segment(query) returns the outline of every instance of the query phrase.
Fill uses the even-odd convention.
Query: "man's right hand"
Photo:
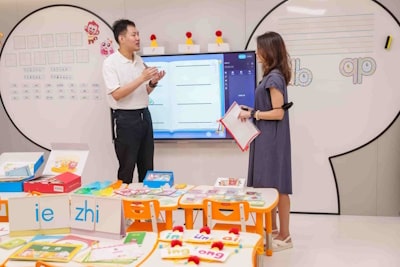
[[[155,75],[159,72],[158,71],[157,67],[148,67],[144,69],[142,73],[143,82],[145,82],[149,80]]]

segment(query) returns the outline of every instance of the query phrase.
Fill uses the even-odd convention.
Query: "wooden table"
[[[148,194],[126,197],[124,198],[135,199],[156,199],[159,201],[160,205],[160,210],[165,212],[165,217],[166,229],[172,229],[173,227],[173,211],[178,209],[179,205],[179,200],[183,197],[184,193],[191,189],[194,186],[187,185],[186,187],[182,189],[177,189],[183,191],[181,195],[175,197],[167,196],[161,196]],[[135,189],[140,188],[144,188],[142,183],[134,183],[129,186],[129,187]]]
[[[252,205],[252,202],[250,202],[250,212],[254,212],[256,217],[255,222],[255,231],[263,237],[264,231],[264,219],[265,221],[265,226],[267,235],[265,243],[266,245],[266,255],[271,256],[272,254],[272,210],[277,206],[279,198],[279,194],[277,190],[273,188],[256,188],[248,187],[244,189],[244,192],[258,192],[264,202],[263,205],[257,206]],[[202,209],[203,201],[206,198],[212,198],[212,194],[207,195],[207,192],[202,196],[198,194],[194,198],[189,189],[189,191],[180,198],[179,203],[179,207],[184,209],[185,217],[185,224],[187,229],[193,229],[193,211],[196,209]],[[215,190],[214,186],[202,185],[191,188],[196,191],[202,191],[206,192]],[[205,224],[204,217],[203,219],[203,225]]]
[[[240,238],[239,245],[225,245],[223,249],[224,252],[230,254],[224,262],[220,262],[204,260],[200,260],[200,266],[205,267],[213,267],[217,266],[224,267],[238,267],[257,266],[257,249],[262,243],[262,238],[259,234],[253,233],[240,233]],[[193,266],[191,265],[187,265],[187,259],[161,259],[161,250],[170,246],[170,242],[159,241],[154,251],[143,261],[138,265],[141,267],[150,267],[161,266],[165,267],[184,266]],[[182,242],[184,246],[190,246],[198,248],[210,249],[212,241],[208,243],[192,243],[186,242],[189,238],[199,232],[199,230],[184,230]],[[228,231],[216,230],[212,230],[210,235],[217,240],[217,239],[228,235]],[[169,232],[167,231],[160,232],[160,237]]]
[[[131,267],[138,266],[142,262],[156,249],[156,245],[158,241],[158,234],[151,232],[146,232],[146,234],[142,244],[140,248],[143,254],[140,258],[132,263],[127,265],[119,264],[108,264],[104,263],[100,264],[86,263],[80,263],[79,258],[85,257],[87,251],[83,251],[82,253],[78,253],[73,259],[73,260],[67,263],[58,263],[52,262],[51,265],[53,266],[62,267],[66,266],[70,267],[97,266],[111,266],[118,267],[122,266],[127,267]],[[7,261],[6,265],[1,265],[4,261],[22,246],[16,248],[8,250],[4,249],[0,249],[0,266],[15,267],[26,267],[35,266],[35,261],[25,261],[11,260]],[[79,235],[73,234],[73,235],[91,239],[95,239],[100,242],[95,246],[101,247],[115,245],[123,243],[124,238],[120,239],[121,240],[111,239],[99,238],[91,236]],[[6,241],[10,239],[14,239],[16,237],[10,237],[7,235],[3,236],[0,236],[0,242]],[[19,237],[28,241],[34,236],[23,236]],[[0,223],[0,229],[3,227],[9,225],[6,223]]]

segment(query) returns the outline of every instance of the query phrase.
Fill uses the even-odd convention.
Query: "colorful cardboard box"
[[[32,192],[34,191],[44,193],[64,193],[73,191],[81,186],[81,176],[70,172],[66,172],[59,175],[50,177],[42,177],[32,180],[28,181],[24,183],[24,192]]]
[[[8,152],[0,154],[0,192],[22,192],[24,182],[35,178],[41,175],[38,172],[40,168],[44,161],[44,152]]]
[[[143,182],[143,185],[148,187],[151,188],[159,188],[167,185],[168,184],[171,188],[174,184],[174,177],[173,172],[167,171],[147,171],[145,178]]]
[[[35,191],[43,193],[66,193],[78,188],[81,186],[81,177],[89,152],[87,144],[52,144],[52,150],[46,163],[43,174],[40,178],[28,181],[24,183],[24,192],[30,192]]]

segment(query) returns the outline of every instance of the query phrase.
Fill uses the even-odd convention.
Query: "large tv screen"
[[[254,51],[237,51],[231,52],[189,54],[169,55],[152,55],[142,56],[147,66],[155,66],[166,71],[165,77],[159,82],[157,87],[150,95],[149,108],[152,116],[155,140],[182,140],[211,139],[233,139],[230,135],[221,125],[218,121],[222,117],[233,102],[250,106],[254,106],[254,95],[256,80],[256,57]]]

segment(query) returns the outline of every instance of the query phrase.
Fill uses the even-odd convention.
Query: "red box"
[[[66,172],[59,175],[50,177],[44,177],[29,181],[24,183],[24,192],[30,192],[35,191],[43,193],[66,193],[71,191],[81,186],[81,176],[74,174],[70,172]]]
[[[81,177],[89,152],[87,144],[69,143],[57,143],[51,145],[52,149],[50,153],[41,177],[24,183],[24,192],[30,192],[35,191],[43,193],[67,193],[81,186]]]

